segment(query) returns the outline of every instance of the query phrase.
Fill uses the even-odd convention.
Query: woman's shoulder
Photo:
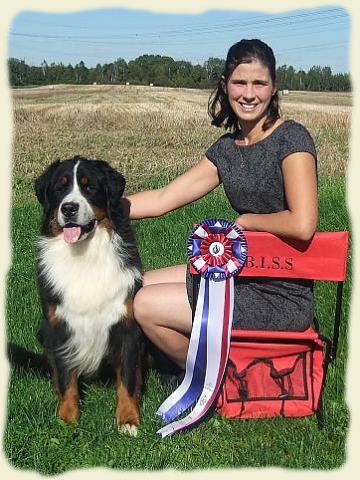
[[[219,137],[218,137],[212,145],[223,145],[229,143],[229,141],[232,141],[235,137],[235,133],[233,132],[225,132]]]
[[[235,137],[233,132],[226,132],[215,140],[209,147],[208,150],[213,149],[217,150],[225,148],[227,148],[227,146],[233,142]]]
[[[213,143],[209,146],[204,155],[211,161],[217,165],[218,160],[224,158],[224,154],[231,148],[234,140],[234,134],[230,132],[227,132],[222,135]]]
[[[307,128],[303,124],[291,119],[286,119],[280,127],[282,131],[278,132],[281,133],[280,138],[277,143],[280,150],[280,157],[283,158],[291,153],[300,152],[302,151],[311,153],[316,159],[316,148],[311,134]]]
[[[280,126],[283,134],[285,135],[289,135],[290,134],[294,137],[298,136],[301,137],[308,136],[312,137],[308,129],[301,123],[293,119],[287,119],[283,121],[283,122]]]

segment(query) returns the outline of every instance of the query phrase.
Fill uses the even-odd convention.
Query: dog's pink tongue
[[[69,243],[73,243],[77,242],[81,234],[81,227],[77,226],[75,227],[64,227],[63,230],[64,238],[65,242]]]

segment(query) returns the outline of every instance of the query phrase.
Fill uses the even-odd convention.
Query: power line
[[[229,22],[221,24],[215,24],[211,26],[193,28],[191,29],[186,28],[181,30],[177,29],[153,32],[134,33],[124,34],[113,34],[101,37],[97,37],[104,40],[129,38],[133,40],[141,38],[167,36],[169,37],[189,33],[193,35],[202,35],[207,32],[213,34],[226,28],[226,32],[249,26],[253,29],[258,25],[267,25],[279,27],[288,26],[293,24],[300,19],[307,18],[307,23],[318,21],[318,18],[310,18],[321,14],[324,20],[347,18],[349,17],[339,9],[333,9],[325,12],[332,14],[329,16],[324,16],[323,12],[315,12],[284,16],[258,20],[253,21],[249,20],[242,22]],[[10,35],[34,38],[61,39],[86,40],[93,40],[95,36],[63,35],[33,34],[18,32],[10,32]],[[333,16],[332,13],[342,12]]]
[[[344,8],[331,8],[329,9],[323,9],[319,11],[315,12],[307,12],[295,15],[298,17],[302,17],[322,15],[327,14],[344,12]],[[180,24],[176,25],[175,29],[182,28],[197,28],[202,27],[202,23],[205,23],[206,27],[209,27],[209,21],[204,19],[202,22],[198,20],[194,23]],[[51,24],[51,28],[52,27],[89,30],[94,31],[94,26],[74,25]],[[257,20],[266,21],[270,19],[263,19],[264,15],[269,15],[267,14],[262,14],[251,17],[246,20],[248,22],[259,21]],[[45,23],[37,21],[31,23],[34,24],[50,26],[48,22]],[[282,15],[277,17],[273,17],[271,20],[281,19],[289,16],[287,15]],[[228,20],[227,22],[221,25],[226,26],[228,25]],[[219,26],[220,24],[216,22],[215,26]],[[100,30],[104,29],[102,28],[99,29],[99,25],[96,27]],[[134,27],[132,24],[130,28]],[[241,11],[237,12],[240,13]],[[108,30],[108,28],[105,29]]]
[[[347,42],[334,42],[336,43],[327,44],[309,45],[287,49],[278,52],[278,54],[280,54],[297,51],[302,50],[307,50],[311,48],[316,48],[325,49],[343,47],[341,46],[347,45]]]
[[[76,43],[91,47],[92,46],[117,46],[121,47],[129,45],[139,47],[143,45],[147,46],[169,46],[168,42],[161,41],[142,41],[140,38],[138,42],[130,41],[118,41],[86,40],[78,39]],[[305,26],[299,26],[295,27],[289,32],[272,33],[271,30],[259,32],[260,36],[271,35],[271,39],[287,37],[286,38],[302,35],[302,37],[308,34],[307,29],[313,35],[313,25],[307,25]],[[347,23],[335,22],[330,22],[320,25],[321,28],[316,28],[316,33],[328,32],[328,28],[323,28],[336,25],[338,33],[341,27],[347,27]],[[191,48],[195,45],[208,44],[206,45],[218,44],[219,35],[210,39],[196,39],[191,42]],[[184,46],[189,45],[188,39],[184,40],[183,39],[170,42],[172,46]],[[36,35],[34,39],[41,42],[48,42],[49,37],[42,38],[44,37]],[[223,33],[227,35],[228,31]]]

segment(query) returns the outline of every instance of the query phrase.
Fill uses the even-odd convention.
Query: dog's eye
[[[83,189],[88,193],[89,193],[93,192],[96,188],[95,185],[88,183],[90,184],[83,185]]]
[[[55,189],[58,191],[62,191],[64,189],[68,186],[68,181],[67,177],[62,177],[56,182],[55,187]]]

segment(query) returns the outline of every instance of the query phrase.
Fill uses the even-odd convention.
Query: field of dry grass
[[[284,102],[295,103],[303,103],[320,105],[346,106],[352,106],[352,96],[351,92],[322,92],[300,91],[290,91],[289,94],[282,97]]]
[[[15,124],[13,146],[13,176],[25,183],[32,181],[53,159],[70,157],[76,154],[105,159],[124,173],[128,180],[128,191],[136,190],[160,169],[165,179],[185,170],[202,156],[207,147],[222,133],[219,129],[211,127],[207,113],[209,91],[132,86],[82,86],[58,85],[58,86],[13,90],[13,112]],[[351,105],[351,94],[301,92],[292,92],[282,98],[282,111],[285,118],[292,118],[304,124],[313,135],[318,151],[320,175],[329,176],[344,174],[348,160]]]

